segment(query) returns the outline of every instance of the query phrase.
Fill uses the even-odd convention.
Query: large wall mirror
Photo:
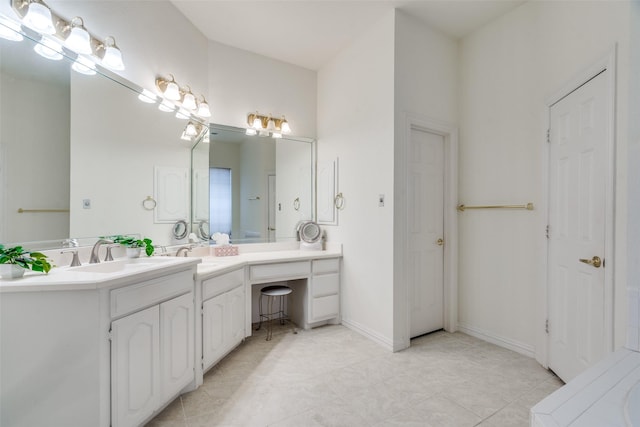
[[[150,237],[158,244],[182,243],[173,237],[172,228],[177,220],[190,221],[189,175],[192,145],[208,131],[204,126],[200,135],[184,140],[181,136],[188,121],[175,118],[174,114],[159,111],[156,105],[141,102],[137,96],[142,88],[100,68],[97,75],[89,76],[70,71],[71,61],[67,56],[55,61],[46,59],[33,52],[37,43],[26,35],[22,41],[0,39],[0,242],[7,243],[43,241],[61,241],[65,239],[134,233]]]
[[[211,124],[209,143],[201,143],[193,149],[193,228],[208,234],[221,233],[229,234],[232,243],[273,242],[296,238],[296,226],[300,221],[315,220],[315,140],[302,137],[285,137],[280,139],[245,135],[245,129]]]

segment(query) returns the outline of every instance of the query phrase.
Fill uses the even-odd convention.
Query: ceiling
[[[525,0],[308,0],[171,0],[174,4],[208,39],[317,71],[362,32],[393,8],[402,10],[432,27],[454,38],[461,38],[499,16],[525,2]]]

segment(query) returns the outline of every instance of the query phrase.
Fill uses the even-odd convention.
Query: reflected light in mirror
[[[88,75],[95,75],[96,73],[95,64],[90,60],[82,56],[78,56],[72,65],[71,68],[75,71],[81,74]]]
[[[158,108],[160,111],[167,112],[173,112],[175,109],[176,108],[174,104],[173,104],[169,101],[165,99],[164,99],[161,104],[159,104]]]
[[[34,48],[34,51],[44,58],[52,60],[61,60],[63,57],[62,53],[62,48],[59,44],[52,40],[47,38],[43,38]]]
[[[16,23],[10,20],[0,19],[0,37],[7,40],[12,41],[21,41],[25,38],[20,33],[20,26]]]
[[[146,89],[143,89],[142,93],[139,94],[138,97],[139,100],[146,103],[154,103],[158,100],[157,99],[156,95]]]
[[[257,131],[253,128],[247,128],[245,132],[245,134],[249,136],[253,136],[257,134]]]
[[[51,11],[45,4],[33,2],[29,4],[27,12],[23,19],[23,24],[42,34],[47,34],[51,35],[56,33],[55,27],[52,21],[52,16]]]
[[[188,119],[189,117],[189,112],[183,109],[179,109],[176,113],[175,117],[179,119]]]

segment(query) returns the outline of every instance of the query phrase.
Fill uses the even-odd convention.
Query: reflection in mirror
[[[310,138],[288,137],[280,139],[246,135],[244,129],[214,124],[210,126],[211,130],[210,144],[206,166],[204,161],[205,151],[194,153],[194,158],[198,155],[198,167],[201,179],[194,178],[194,213],[198,214],[194,219],[194,226],[208,218],[208,231],[212,234],[217,232],[229,234],[233,243],[269,242],[294,239],[297,222],[314,219],[315,142]],[[206,174],[208,182],[202,177]]]
[[[155,243],[163,245],[181,242],[173,237],[172,228],[177,220],[190,220],[189,187],[190,149],[193,143],[208,133],[208,129],[199,125],[200,134],[188,140],[180,139],[188,120],[179,120],[172,114],[159,111],[157,105],[140,102],[137,96],[142,88],[97,66],[98,75],[87,76],[69,70],[74,54],[57,61],[48,60],[36,54],[32,48],[37,44],[25,33],[24,41],[15,42],[0,38],[0,189],[0,242],[62,241],[71,237],[81,242],[83,237],[119,234],[138,234],[150,237]],[[151,198],[158,203],[151,210],[147,200]],[[33,250],[39,245],[28,245]]]

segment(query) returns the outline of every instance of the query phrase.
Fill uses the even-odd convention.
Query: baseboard
[[[526,344],[497,335],[491,332],[467,325],[463,322],[458,322],[458,330],[469,335],[483,340],[518,353],[535,359],[535,349],[533,346]]]
[[[342,318],[342,325],[366,337],[379,344],[390,351],[394,352],[394,347],[393,342],[389,340],[385,337],[370,329],[356,322],[352,321],[348,319]]]

